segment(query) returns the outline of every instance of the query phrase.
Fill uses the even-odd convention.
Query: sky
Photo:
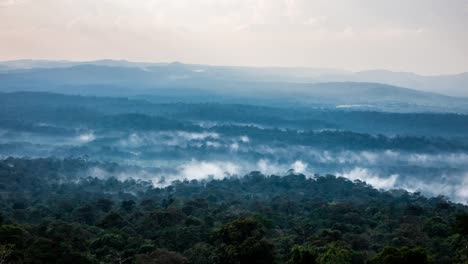
[[[356,71],[372,69],[383,69],[414,72],[422,74],[448,74],[468,71],[468,0],[143,0],[0,0],[0,60],[29,59],[74,60],[121,59],[150,62],[166,62],[179,61],[187,63],[246,66],[271,66],[333,68]]]

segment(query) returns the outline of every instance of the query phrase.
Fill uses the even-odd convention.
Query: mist
[[[154,131],[137,131],[77,129],[70,135],[57,136],[40,133],[13,133],[4,129],[0,149],[0,155],[5,158],[10,156],[19,157],[42,158],[51,156],[86,157],[103,162],[114,162],[134,168],[130,170],[108,172],[98,167],[89,170],[85,175],[98,178],[137,179],[151,181],[156,188],[170,185],[173,181],[222,179],[226,177],[241,177],[253,171],[258,171],[266,175],[287,175],[291,173],[304,174],[308,177],[330,174],[346,178],[352,181],[358,180],[363,181],[378,189],[386,190],[401,189],[430,196],[444,195],[457,202],[466,203],[467,198],[468,153],[464,151],[424,151],[424,149],[372,149],[360,148],[343,149],[311,144],[304,145],[299,142],[280,141],[276,140],[267,144],[258,134],[248,134],[257,130],[232,133],[237,128],[245,128],[244,125],[233,125],[229,133],[223,133],[218,130],[219,123],[208,127],[198,127],[197,132],[178,130]],[[284,133],[288,128],[274,133]],[[270,131],[264,128],[258,131]]]

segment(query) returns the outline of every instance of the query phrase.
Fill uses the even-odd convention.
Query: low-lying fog
[[[111,131],[76,128],[73,133],[54,135],[43,133],[38,133],[11,131],[4,129],[0,131],[0,158],[11,157],[83,157],[100,161],[116,162],[129,168],[117,173],[108,171],[98,166],[82,173],[86,176],[98,177],[135,178],[150,180],[157,186],[165,186],[176,180],[206,179],[241,176],[253,171],[260,171],[265,174],[284,175],[291,172],[302,173],[310,177],[316,174],[331,174],[354,180],[364,181],[378,189],[403,189],[413,192],[417,191],[430,196],[444,195],[457,202],[466,203],[468,199],[468,153],[463,151],[422,151],[406,149],[389,149],[373,147],[369,149],[329,149],[311,144],[300,144],[275,140],[263,141],[257,135],[214,132],[209,126],[203,126],[204,130],[193,132],[180,130],[174,131]]]

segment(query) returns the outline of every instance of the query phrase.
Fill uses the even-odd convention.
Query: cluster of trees
[[[385,192],[376,190],[363,182],[346,180],[329,175],[309,178],[304,175],[291,173],[287,176],[265,176],[255,171],[241,178],[236,177],[207,181],[178,181],[164,188],[156,188],[149,182],[134,180],[120,181],[114,178],[102,179],[87,177],[86,172],[90,167],[105,166],[110,171],[118,171],[118,165],[89,162],[84,159],[21,159],[9,158],[0,161],[0,263],[195,263],[225,263],[229,264],[256,263],[286,263],[290,264],[309,263],[367,263],[371,264],[410,263],[466,263],[468,259],[468,206],[452,203],[443,197],[429,198],[399,190]]]
[[[306,130],[327,129],[337,129],[369,134],[403,135],[452,136],[464,136],[468,128],[468,115],[464,114],[434,113],[399,113],[368,111],[350,111],[328,108],[273,107],[243,104],[211,103],[158,103],[150,102],[153,97],[149,96],[142,96],[129,99],[125,97],[104,97],[76,96],[39,92],[19,92],[15,93],[0,93],[0,118],[1,122],[16,120],[32,122],[41,122],[65,125],[78,125],[82,124],[99,125],[99,121],[105,116],[132,113],[136,113],[148,115],[160,118],[165,117],[175,121],[190,121],[195,120],[225,123],[253,123],[268,127],[277,127]],[[155,101],[172,101],[161,98]]]
[[[222,126],[215,126],[209,130],[230,136],[241,135],[247,135],[255,140],[255,142],[267,144],[273,142],[291,145],[313,146],[321,149],[336,150],[386,150],[390,149],[410,151],[438,152],[459,151],[464,151],[468,150],[468,142],[463,138],[449,138],[418,136],[404,136],[402,135],[390,136],[360,133],[348,131],[335,130],[315,131],[286,130],[282,129],[263,129],[251,126],[243,126],[226,125]]]

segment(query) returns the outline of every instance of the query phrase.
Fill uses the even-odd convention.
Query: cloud
[[[177,164],[171,164],[165,163],[167,167],[124,167],[126,166],[121,167],[119,171],[109,171],[104,168],[99,166],[95,166],[89,169],[85,172],[84,176],[88,177],[89,176],[101,179],[114,178],[121,180],[134,179],[139,180],[152,181],[155,187],[162,187],[170,185],[173,181],[180,180],[194,180],[217,179],[222,179],[226,177],[238,176],[242,176],[249,172],[239,164],[227,161],[204,161],[193,160],[189,161],[184,161]]]
[[[94,133],[90,132],[91,133],[85,133],[78,136],[77,140],[81,143],[88,143],[94,141],[96,139],[96,135],[95,137]]]
[[[221,143],[212,141],[206,141],[205,143],[207,147],[220,148],[222,146]]]
[[[147,170],[152,167],[142,168],[136,168],[124,170],[117,172],[110,172],[98,167],[89,170],[88,174],[94,177],[102,178],[115,177],[121,180],[130,178],[146,180],[151,180],[155,186],[161,187],[169,185],[175,180],[190,180],[221,179],[225,177],[242,176],[252,171],[259,171],[266,175],[285,175],[291,168],[297,173],[302,173],[310,177],[314,174],[309,168],[309,164],[302,160],[296,160],[291,163],[283,161],[277,161],[264,158],[257,161],[256,163],[240,157],[234,157],[230,160],[180,160],[160,162],[154,161],[151,166],[158,165],[157,170]],[[381,169],[380,165],[373,167],[368,167],[358,166],[365,164],[355,163],[355,167],[335,173],[336,176],[346,178],[352,181],[357,180],[363,181],[375,188],[387,190],[396,188],[399,189],[404,189],[410,192],[420,192],[428,196],[444,195],[450,197],[451,201],[468,203],[468,170],[461,174],[452,174],[433,176],[425,175],[425,176],[414,174],[414,168],[410,177],[408,176],[404,177],[396,173],[388,173]],[[391,151],[388,155],[395,155]],[[330,169],[325,172],[331,172]]]
[[[464,153],[453,153],[435,154],[415,153],[413,154],[408,154],[406,159],[408,163],[419,166],[429,167],[433,167],[437,165],[446,165],[454,167],[468,167],[468,154]]]
[[[0,49],[0,58],[11,59],[28,57],[35,58],[87,60],[105,58],[124,58],[130,60],[171,61],[177,60],[194,63],[261,66],[271,65],[361,69],[382,68],[433,73],[467,71],[466,47],[468,39],[464,26],[467,22],[465,1],[420,0],[391,2],[377,1],[342,1],[278,0],[149,0],[133,2],[127,0],[75,1],[53,0],[42,1],[0,0],[1,11],[0,22],[4,27],[0,33],[0,43],[9,43],[8,47]],[[13,8],[21,4],[21,8]]]
[[[210,177],[217,179],[222,179],[222,178],[239,174],[240,168],[238,165],[231,162],[223,162],[217,161],[213,162],[201,161],[192,160],[191,162],[184,164],[179,167],[179,171],[176,176],[182,179],[194,180],[199,180],[206,179]]]
[[[357,104],[349,104],[345,105],[337,105],[336,108],[370,108],[374,107],[373,105],[369,105]]]
[[[296,173],[312,174],[308,169],[308,164],[300,160],[296,160],[291,164],[287,164],[283,163],[273,162],[267,159],[261,159],[256,163],[256,167],[247,168],[248,171],[257,170],[267,175],[285,175],[288,171],[292,169]]]
[[[241,142],[245,143],[249,143],[250,142],[250,138],[247,136],[241,136],[240,139]]]
[[[138,147],[144,144],[146,140],[145,139],[145,138],[136,133],[133,133],[129,135],[127,139],[123,139],[119,141],[119,144],[123,146],[130,147]]]
[[[181,132],[176,132],[177,135],[182,138],[189,140],[203,140],[209,138],[219,139],[219,134],[215,133],[208,132],[196,133],[180,131]]]
[[[240,147],[241,146],[237,143],[233,143],[230,145],[230,149],[233,151],[238,151]]]
[[[377,151],[373,150],[361,151],[344,150],[340,151],[318,149],[310,146],[290,145],[278,143],[262,144],[246,135],[240,134],[229,136],[208,131],[194,133],[186,131],[142,132],[128,133],[115,131],[107,135],[87,131],[67,136],[54,136],[29,133],[14,133],[0,130],[0,142],[30,142],[31,144],[17,144],[14,151],[6,147],[2,154],[39,157],[56,156],[65,156],[72,149],[74,153],[96,157],[116,162],[161,169],[161,171],[148,173],[134,171],[116,174],[116,177],[142,177],[152,180],[158,184],[167,184],[176,179],[205,179],[211,175],[217,178],[233,175],[241,176],[252,171],[260,171],[265,174],[285,175],[289,169],[311,176],[316,172],[322,174],[337,172],[336,175],[353,180],[360,179],[379,189],[400,188],[410,191],[420,191],[426,195],[432,196],[441,194],[449,197],[454,201],[465,202],[468,198],[468,153],[457,152],[451,153],[423,153],[403,152],[391,150]],[[106,142],[118,151],[108,151],[98,146]],[[81,144],[90,144],[98,147],[81,148]],[[93,173],[101,176],[99,171]]]
[[[111,177],[111,174],[107,171],[99,167],[92,167],[86,172],[86,176],[89,176],[95,178],[102,179],[106,179]]]
[[[294,172],[299,173],[305,173],[308,166],[309,165],[299,160],[293,163],[292,167],[294,171]]]
[[[349,179],[353,181],[356,180],[360,180],[365,182],[369,184],[378,189],[383,189],[387,190],[395,187],[399,175],[395,174],[385,178],[381,177],[370,172],[368,169],[364,168],[357,167],[352,170],[347,172],[341,173],[337,173],[337,176],[342,177]]]
[[[269,160],[265,159],[260,159],[257,163],[257,170],[267,175],[272,175],[276,174],[276,175],[284,173],[287,170],[283,167],[282,167],[278,164],[271,163]]]
[[[468,173],[464,178],[460,185],[457,185],[455,193],[458,198],[459,198],[460,202],[463,202],[468,204]]]
[[[161,174],[158,173],[149,169],[138,167],[121,167],[119,171],[109,171],[102,167],[98,166],[94,166],[85,171],[84,177],[94,177],[100,179],[116,178],[117,179],[123,181],[128,179],[143,180],[147,181],[156,179],[156,183],[161,178]]]
[[[18,5],[23,3],[27,1],[28,0],[0,0],[0,8],[3,7],[8,7]]]
[[[126,147],[135,148],[145,146],[173,146],[186,147],[190,145],[201,147],[205,141],[207,146],[212,147],[220,147],[221,145],[214,140],[220,140],[220,136],[218,133],[204,132],[197,133],[182,131],[172,131],[168,132],[138,132],[132,133],[126,137],[122,138],[116,144],[122,147]]]
[[[433,196],[443,195],[449,197],[452,201],[461,203],[468,204],[468,173],[460,177],[456,176],[441,177],[441,179],[430,179],[425,181],[416,179],[408,179],[398,184],[398,187],[406,190],[410,192],[420,192],[424,194],[424,195]]]

